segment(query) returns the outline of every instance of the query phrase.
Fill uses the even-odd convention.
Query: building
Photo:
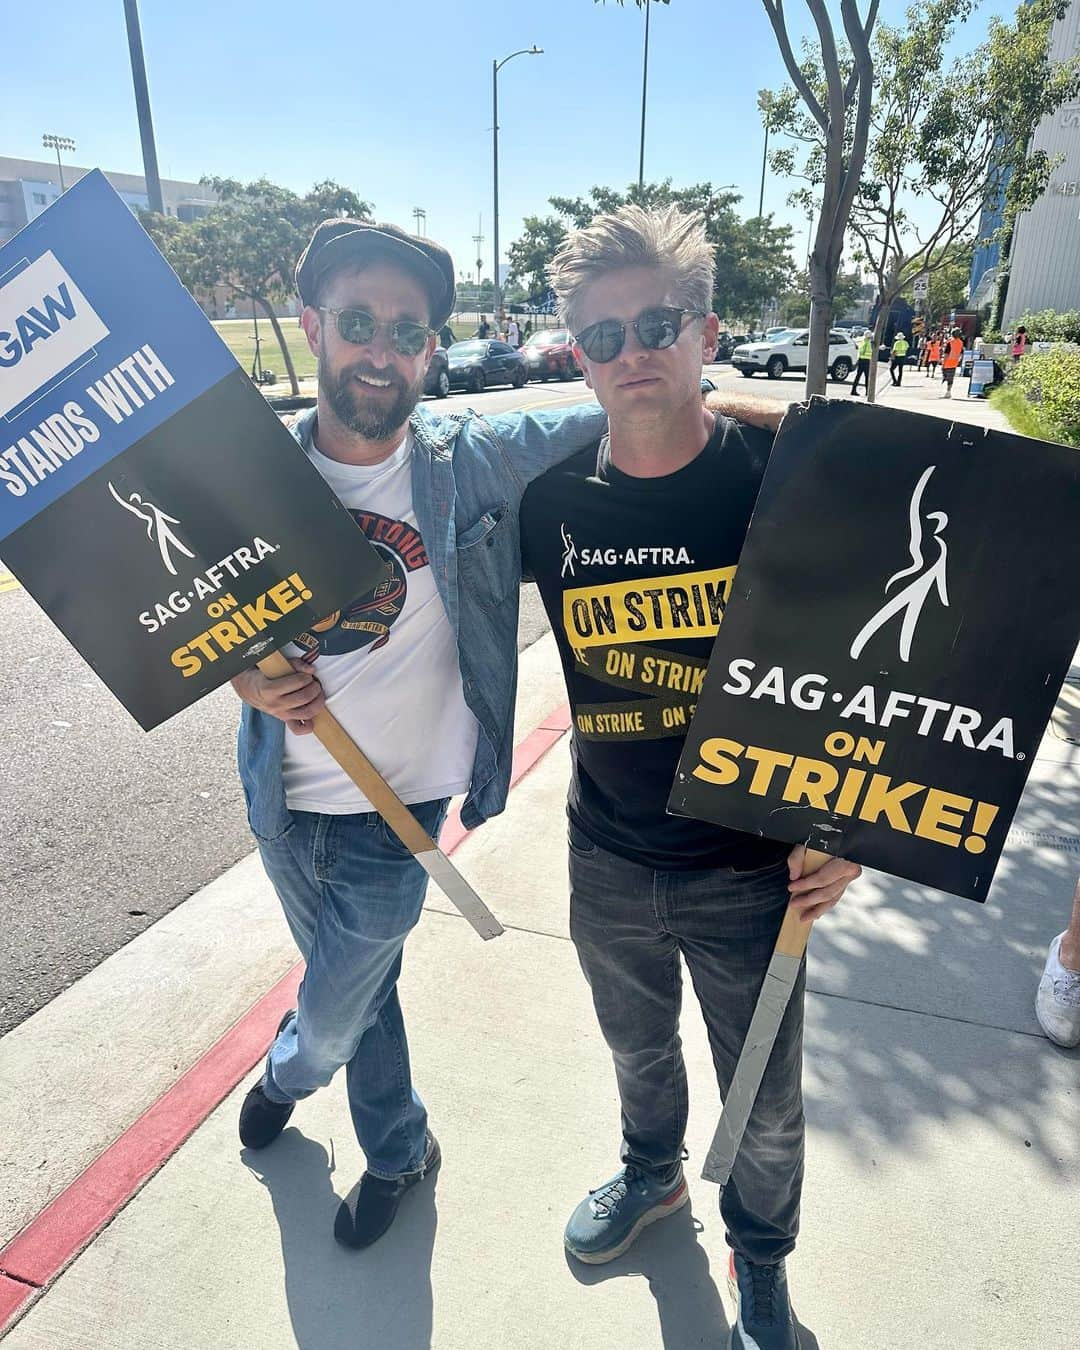
[[[0,246],[38,215],[61,194],[57,163],[0,157]],[[167,214],[188,222],[205,215],[216,202],[212,190],[199,184],[162,179],[161,183],[163,202]],[[144,176],[106,171],[105,176],[125,202],[134,210],[150,208]],[[65,165],[63,171],[65,187],[70,187],[88,172],[87,168]]]
[[[1080,309],[1080,101],[1065,105],[1042,121],[1032,141],[1033,150],[1043,150],[1056,164],[1047,190],[1032,209],[1017,219],[1009,260],[1009,282],[1001,325],[1007,332],[1023,314],[1046,309],[1063,310]],[[969,294],[972,306],[980,307],[990,302],[998,271],[998,245],[992,244],[976,251]],[[1071,4],[1051,34],[1051,58],[1058,62],[1080,55],[1080,4]],[[984,237],[1000,224],[1000,203],[989,204],[979,231]]]

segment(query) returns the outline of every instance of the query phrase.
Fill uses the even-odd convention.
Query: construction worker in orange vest
[[[961,362],[964,350],[964,345],[961,328],[954,328],[951,335],[945,342],[942,357],[942,377],[945,384],[944,397],[951,398],[953,381]]]

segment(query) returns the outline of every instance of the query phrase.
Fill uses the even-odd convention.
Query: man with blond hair
[[[622,1254],[645,1226],[677,1211],[688,1199],[681,1161],[689,1101],[678,1027],[683,960],[702,1004],[721,1093],[727,1092],[788,901],[810,920],[835,905],[859,868],[839,858],[803,879],[804,850],[666,813],[666,802],[770,449],[773,435],[702,408],[699,383],[703,358],[717,346],[718,319],[711,309],[715,257],[699,217],[628,206],[569,236],[551,269],[562,317],[575,337],[575,357],[609,417],[609,434],[531,483],[520,511],[524,562],[538,584],[555,632],[574,714],[569,820],[571,931],[605,1039],[613,1053],[622,1111],[623,1167],[576,1206],[565,1232],[566,1248],[581,1261],[601,1264]],[[795,1245],[803,1164],[801,1051],[804,975],[800,976],[766,1071],[732,1178],[721,1199],[739,1313],[731,1341],[736,1350],[793,1350],[798,1341],[787,1292],[784,1259]]]

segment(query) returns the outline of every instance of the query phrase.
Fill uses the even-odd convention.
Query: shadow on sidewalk
[[[702,1229],[688,1204],[669,1218],[646,1229],[625,1255],[603,1266],[585,1265],[566,1253],[566,1265],[577,1282],[588,1287],[613,1279],[644,1276],[656,1302],[665,1350],[690,1350],[705,1346],[726,1347],[730,1330],[721,1296],[710,1270],[708,1256],[696,1237]]]
[[[1028,785],[987,904],[979,905],[893,877],[867,872],[840,906],[815,927],[810,946],[809,992],[815,1012],[806,1029],[804,1097],[812,1127],[832,1133],[869,1169],[885,1150],[897,1157],[925,1136],[925,1128],[976,1121],[999,1136],[1018,1156],[1036,1157],[1046,1170],[1063,1177],[1076,1162],[1078,1142],[1067,1123],[1076,1110],[1063,1093],[1062,1058],[1080,1060],[1080,1051],[1059,1050],[1042,1036],[1034,1015],[1034,998],[1049,942],[1067,924],[1072,893],[1080,867],[1080,840],[1075,825],[1080,771],[1064,764]]]
[[[348,1251],[333,1239],[333,1222],[339,1201],[332,1184],[334,1164],[323,1146],[288,1128],[267,1152],[244,1150],[240,1160],[269,1192],[280,1231],[287,1303],[298,1350],[358,1350],[362,1345],[387,1350],[430,1350],[432,1331],[433,1305],[431,1268],[437,1220],[434,1186],[420,1186],[405,1200],[391,1231],[368,1251]]]

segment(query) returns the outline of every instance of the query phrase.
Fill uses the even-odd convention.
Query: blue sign
[[[135,218],[99,171],[87,175],[0,251],[0,549],[6,564],[145,729],[151,728],[385,580],[384,563],[242,370]]]
[[[102,173],[95,169],[0,250],[0,541],[236,368],[235,359]]]

